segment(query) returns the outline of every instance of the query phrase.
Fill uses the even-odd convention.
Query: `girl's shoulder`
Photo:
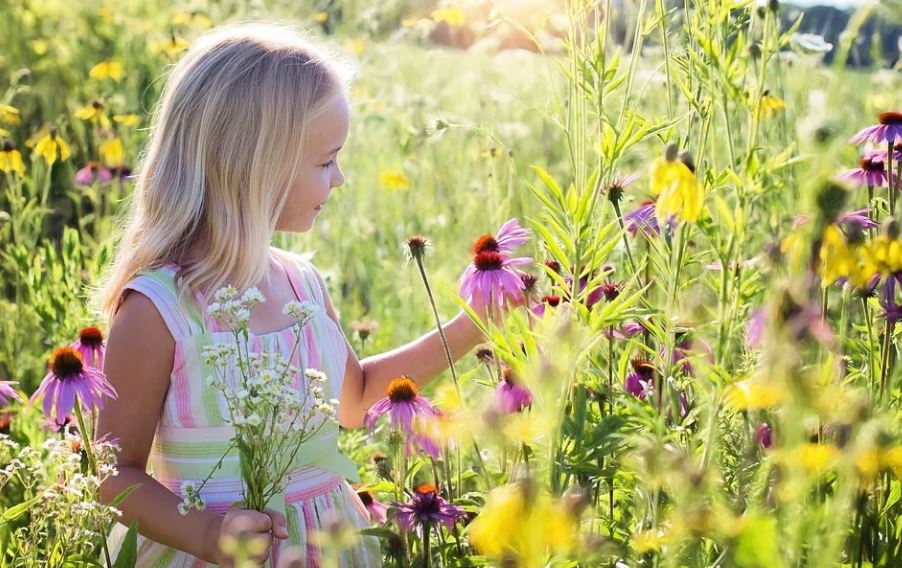
[[[308,253],[299,253],[273,247],[272,251],[284,261],[285,265],[289,272],[293,271],[297,281],[301,283],[308,294],[313,296],[318,303],[322,304],[324,300],[325,287],[323,278],[319,271],[311,261],[312,254]]]
[[[186,306],[176,283],[176,277],[179,267],[173,263],[168,263],[156,266],[149,266],[137,272],[134,277],[125,284],[120,293],[119,305],[121,306],[127,296],[132,292],[137,292],[149,299],[164,322],[174,340],[203,332],[204,324],[195,306]]]

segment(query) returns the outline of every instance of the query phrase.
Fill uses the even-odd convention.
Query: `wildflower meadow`
[[[108,331],[89,295],[109,267],[165,74],[198,36],[222,23],[269,20],[297,25],[353,67],[350,134],[341,155],[346,178],[309,234],[276,234],[273,245],[305,255],[322,273],[346,336],[360,359],[395,347],[441,326],[463,309],[484,333],[485,343],[455,363],[442,333],[448,371],[425,388],[401,373],[367,413],[363,429],[340,429],[341,470],[354,487],[372,526],[360,530],[335,517],[307,536],[323,553],[283,553],[281,566],[350,567],[342,553],[361,538],[376,541],[384,566],[676,567],[902,566],[902,212],[902,62],[897,45],[902,12],[900,0],[873,0],[851,8],[836,39],[805,27],[805,7],[777,0],[389,0],[114,2],[0,1],[0,567],[141,566],[136,525],[122,526],[118,508],[135,488],[101,501],[100,485],[117,474],[118,441],[95,430],[97,410],[118,394],[102,371]],[[337,403],[322,372],[276,357],[252,357],[239,348],[260,291],[223,288],[207,310],[240,341],[203,353],[214,374],[203,388],[223,392],[234,434],[216,442],[245,484],[243,507],[260,511],[284,490],[282,479],[320,431],[337,432]],[[204,508],[226,463],[180,489],[181,513]],[[287,304],[299,341],[320,305]],[[224,542],[240,566],[251,566],[258,542]],[[105,537],[118,528],[123,541],[114,548]],[[292,396],[291,384],[306,385],[302,401]]]

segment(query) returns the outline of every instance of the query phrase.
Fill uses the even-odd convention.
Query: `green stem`
[[[75,399],[74,410],[79,428],[79,432],[83,443],[88,460],[90,471],[93,476],[98,476],[98,470],[92,447],[91,439],[89,438],[82,412],[79,398],[76,394]],[[101,536],[102,547],[104,554],[107,568],[112,568],[112,563],[106,540],[107,532],[105,524],[101,522],[99,527]]]

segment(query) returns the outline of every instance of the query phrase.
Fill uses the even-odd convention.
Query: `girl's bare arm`
[[[366,411],[374,403],[385,396],[385,390],[391,380],[403,374],[410,375],[421,388],[429,383],[448,367],[447,360],[438,330],[434,330],[392,351],[368,357],[360,361],[348,343],[348,358],[339,407],[339,422],[344,427],[357,428],[362,426]],[[442,326],[453,359],[457,360],[485,339],[483,334],[465,312],[461,312]],[[317,274],[322,289],[327,313],[338,323],[338,319],[324,283]]]
[[[214,561],[218,552],[217,545],[222,516],[206,512],[192,511],[184,517],[178,511],[179,498],[146,473],[147,459],[169,384],[175,344],[164,322],[150,299],[139,293],[130,293],[123,302],[112,324],[109,334],[103,370],[118,393],[118,399],[107,401],[98,416],[97,435],[108,433],[119,440],[121,451],[118,458],[119,475],[106,480],[101,487],[101,497],[106,503],[134,483],[140,486],[118,507],[124,512],[121,520],[126,526],[137,520],[140,533],[157,542],[182,550],[207,561]]]

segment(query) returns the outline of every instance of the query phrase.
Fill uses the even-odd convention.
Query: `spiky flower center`
[[[880,114],[878,118],[879,123],[883,125],[902,125],[902,112],[894,111],[888,111]]]
[[[396,404],[402,402],[412,402],[418,395],[418,390],[414,381],[408,376],[402,376],[391,381],[387,388],[386,393],[391,402]]]
[[[551,295],[545,295],[542,299],[542,301],[552,307],[556,307],[560,304],[561,300],[561,296]]]
[[[488,363],[494,360],[494,356],[493,351],[489,348],[479,348],[476,352],[475,357],[480,361],[484,363]]]
[[[620,284],[613,282],[604,282],[600,287],[601,292],[604,296],[607,301],[612,301],[616,299],[620,294],[622,290],[622,286]]]
[[[98,327],[90,326],[82,329],[79,333],[79,341],[84,345],[92,347],[98,347],[103,344],[104,337],[102,332]]]
[[[53,353],[50,363],[50,367],[53,374],[60,379],[64,379],[70,376],[80,374],[83,370],[83,360],[81,354],[68,345],[57,349]]]
[[[11,139],[4,139],[1,150],[4,152],[10,152],[14,149],[14,145]]]
[[[473,246],[473,251],[475,255],[486,251],[497,252],[499,251],[499,244],[493,235],[489,234],[484,234],[477,239]]]
[[[536,276],[529,274],[521,274],[521,280],[524,285],[524,292],[532,292],[534,289],[537,282]]]
[[[518,381],[515,373],[512,369],[508,367],[504,367],[502,373],[503,381],[509,384],[514,384]]]
[[[474,264],[478,270],[483,271],[502,270],[504,263],[504,257],[499,253],[491,251],[484,251],[476,254],[474,258]]]
[[[357,490],[357,494],[361,501],[366,507],[370,506],[374,503],[374,499],[372,495],[369,491],[361,490]]]
[[[415,490],[415,492],[421,495],[426,495],[431,494],[437,496],[439,495],[439,489],[434,485],[427,483],[425,483],[418,486]]]
[[[411,256],[416,259],[422,257],[428,244],[428,240],[425,236],[419,235],[413,235],[408,237],[406,243],[409,249]]]
[[[647,380],[653,376],[655,369],[653,364],[648,360],[642,357],[636,357],[631,362],[634,371],[644,379]]]
[[[873,172],[885,172],[885,165],[882,161],[876,160],[869,158],[862,158],[859,163],[862,170]]]
[[[560,263],[554,260],[546,260],[544,264],[550,269],[554,272],[560,274],[561,266],[560,268]]]

